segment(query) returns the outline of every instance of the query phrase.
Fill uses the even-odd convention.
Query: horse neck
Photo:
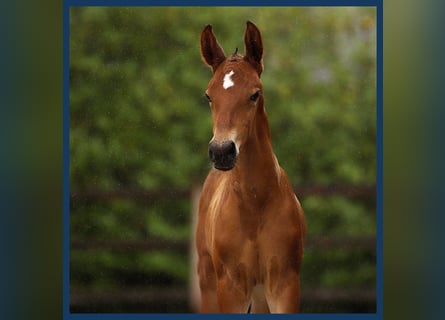
[[[256,116],[255,123],[246,142],[238,160],[235,173],[239,179],[242,191],[246,193],[251,193],[260,198],[269,194],[271,190],[274,186],[278,186],[279,181],[280,169],[272,147],[269,125],[265,110],[261,107]]]

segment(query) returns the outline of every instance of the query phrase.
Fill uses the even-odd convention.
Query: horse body
[[[235,53],[227,58],[208,25],[201,34],[201,50],[204,61],[211,67],[214,73],[206,92],[212,109],[213,137],[209,145],[209,157],[215,163],[204,184],[200,200],[196,243],[199,257],[198,268],[201,292],[201,312],[245,312],[249,309],[253,312],[278,312],[291,313],[298,312],[300,296],[299,278],[306,227],[302,208],[283,169],[279,165],[272,148],[260,77],[262,70],[262,44],[260,32],[255,25],[248,21],[245,35],[246,57]]]

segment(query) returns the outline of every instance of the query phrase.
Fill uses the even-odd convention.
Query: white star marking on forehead
[[[234,73],[234,72],[232,69],[229,73],[225,74],[224,78],[224,82],[223,85],[224,89],[227,89],[235,85],[231,78]]]

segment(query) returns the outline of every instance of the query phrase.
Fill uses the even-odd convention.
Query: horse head
[[[227,57],[213,33],[212,26],[208,24],[201,34],[201,54],[204,62],[211,67],[213,74],[205,93],[211,108],[213,124],[213,136],[209,144],[208,152],[210,160],[214,163],[215,168],[221,170],[228,170],[233,169],[244,144],[254,136],[257,129],[256,121],[258,113],[264,113],[264,102],[260,77],[263,70],[263,49],[260,31],[252,22],[248,21],[244,37],[245,56],[238,54],[238,50]]]

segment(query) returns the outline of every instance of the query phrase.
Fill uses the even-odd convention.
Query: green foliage
[[[70,185],[72,193],[143,189],[149,191],[187,189],[203,180],[209,168],[206,154],[212,128],[210,113],[203,94],[211,75],[210,69],[201,62],[199,47],[200,32],[206,24],[211,23],[219,41],[229,54],[238,46],[242,52],[245,20],[253,20],[262,32],[265,49],[263,83],[266,107],[269,117],[274,148],[280,163],[294,184],[375,184],[376,172],[376,54],[375,9],[362,7],[315,8],[207,7],[72,7],[70,15]],[[143,204],[136,201],[113,199],[105,203],[73,201],[71,212],[71,240],[143,240],[151,238],[181,241],[188,239],[194,227],[190,225],[190,205],[188,200],[176,196],[173,191],[170,198]],[[72,286],[109,287],[121,285],[122,274],[139,274],[138,283],[147,283],[158,277],[170,283],[187,284],[188,271],[187,254],[179,255],[169,251],[148,252],[139,254],[115,254],[103,251],[93,252],[73,249],[71,257]],[[375,235],[375,202],[354,200],[343,197],[325,197],[314,196],[301,199],[306,212],[310,236]],[[302,282],[322,287],[373,287],[375,283],[375,256],[341,250],[330,253],[306,252]]]

